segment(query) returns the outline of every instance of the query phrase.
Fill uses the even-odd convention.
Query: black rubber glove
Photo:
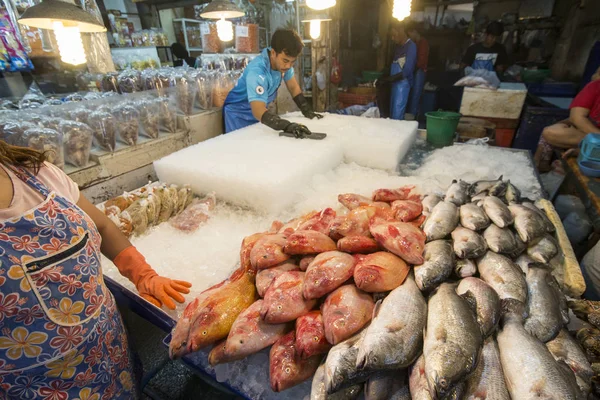
[[[310,130],[305,126],[300,124],[294,123],[290,123],[290,125],[284,130],[286,133],[290,133],[294,134],[296,138],[300,138],[301,139],[311,135],[312,134]]]
[[[300,109],[304,117],[311,119],[317,118],[318,119],[322,119],[323,115],[314,112],[308,102],[303,95],[304,94],[298,94],[294,99],[294,100],[296,104]]]
[[[391,76],[387,76],[379,79],[375,82],[375,86],[378,87],[389,84],[404,79],[403,74],[404,73],[399,73]]]
[[[280,118],[279,116],[267,110],[263,115],[261,119],[261,123],[277,131],[285,131],[288,126],[291,125],[291,122]]]

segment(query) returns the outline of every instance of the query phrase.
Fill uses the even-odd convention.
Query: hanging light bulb
[[[394,0],[392,16],[400,21],[401,21],[410,16],[411,12],[411,6],[412,0]]]
[[[321,34],[321,21],[319,20],[314,20],[310,21],[310,37],[315,40],[319,39]]]
[[[332,7],[336,5],[336,0],[306,0],[306,5],[310,8],[314,10],[324,10]]]
[[[232,22],[224,19],[224,18],[219,19],[216,24],[217,26],[217,30],[218,36],[222,41],[227,42],[232,41],[234,37],[233,26]]]
[[[76,65],[82,64],[86,62],[86,58],[84,49],[79,28],[76,26],[65,26],[61,21],[54,21],[52,25],[58,45],[61,58],[62,61],[69,64]]]

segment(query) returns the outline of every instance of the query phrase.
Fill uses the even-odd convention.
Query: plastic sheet
[[[64,149],[64,154],[65,162],[78,167],[83,167],[87,165],[89,161],[90,154],[92,143],[92,132],[89,126],[83,123],[72,121],[63,121],[60,125],[60,131],[63,135]]]
[[[38,151],[45,153],[46,159],[51,163],[62,169],[64,166],[63,143],[63,135],[56,130],[43,128],[33,128],[25,131],[23,135],[23,145]]]
[[[454,86],[460,86],[475,87],[491,89],[496,90],[500,85],[500,81],[497,75],[494,71],[490,71],[482,69],[474,69],[468,66],[465,70],[465,74],[466,76],[457,81]]]
[[[104,111],[97,111],[90,114],[88,119],[88,123],[93,133],[93,141],[94,145],[104,150],[112,152],[115,150],[116,146],[117,130],[118,132],[117,123],[115,117],[109,113]]]

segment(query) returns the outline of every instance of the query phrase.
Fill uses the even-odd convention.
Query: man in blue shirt
[[[383,87],[391,85],[391,102],[389,115],[391,119],[400,120],[404,120],[405,113],[409,97],[410,91],[414,81],[414,76],[417,60],[417,46],[407,35],[404,25],[399,22],[393,22],[391,29],[391,40],[396,44],[393,58],[389,73],[389,76],[380,79],[375,83],[379,87]]]
[[[310,119],[324,117],[315,113],[304,97],[301,89],[294,75],[293,65],[304,46],[298,34],[292,30],[277,30],[274,34],[271,41],[272,47],[263,50],[259,56],[250,62],[236,86],[228,95],[223,109],[226,133],[246,127],[259,121],[275,130],[293,134],[297,137],[303,137],[312,134],[306,126],[290,122],[267,110],[268,105],[276,99],[279,86],[284,81],[294,100],[304,116]]]

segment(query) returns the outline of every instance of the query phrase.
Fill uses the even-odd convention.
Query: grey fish
[[[502,302],[503,307],[512,309],[516,307],[515,311],[524,312],[527,304],[527,284],[521,270],[507,257],[488,251],[482,258],[478,260],[478,270],[482,279],[495,290]]]
[[[425,360],[423,355],[421,355],[409,370],[409,383],[410,395],[412,400],[433,400],[437,398],[441,400],[457,400],[462,399],[463,393],[466,387],[464,380],[455,385],[444,397],[436,397],[435,393],[430,390],[425,373]]]
[[[516,242],[515,237],[511,230],[507,228],[499,228],[496,224],[492,224],[482,233],[488,248],[493,251],[497,253],[509,253],[515,250],[516,245],[517,246]]]
[[[518,234],[514,232],[512,232],[515,240],[515,246],[513,250],[507,253],[506,253],[511,259],[515,259],[525,252],[527,248],[528,247],[526,243],[522,241]]]
[[[547,268],[548,268],[547,264],[541,263],[535,260],[528,255],[526,254],[521,254],[515,261],[516,264],[520,267],[524,274],[527,274],[527,272],[530,267]]]
[[[537,261],[543,263],[549,263],[551,259],[555,257],[558,253],[558,248],[554,238],[549,235],[547,235],[533,242],[527,250],[527,254],[532,258]]]
[[[548,279],[548,283],[554,290],[557,296],[559,304],[559,308],[562,318],[563,322],[566,326],[570,321],[569,310],[567,299],[554,276],[552,275],[550,271],[545,264],[541,267],[549,270]]]
[[[458,208],[453,203],[442,201],[435,206],[424,224],[423,229],[428,241],[438,240],[446,238],[457,226],[459,218]]]
[[[461,225],[465,227],[474,231],[479,231],[486,228],[490,225],[490,221],[484,211],[474,203],[468,203],[460,207],[460,221]]]
[[[354,385],[330,395],[327,394],[325,386],[325,363],[323,362],[316,371],[312,381],[310,400],[354,400],[359,397],[363,389],[363,385]]]
[[[438,203],[442,201],[442,197],[439,196],[435,194],[431,194],[426,196],[425,196],[422,201],[423,210],[423,214],[427,215],[431,213],[433,209]]]
[[[411,400],[407,377],[407,369],[401,369],[399,370],[376,371],[369,379],[365,385],[364,396],[366,400]]]
[[[479,206],[479,204],[478,203],[484,200],[487,196],[487,192],[483,192],[473,197],[472,196],[471,201]]]
[[[545,210],[538,208],[534,203],[530,202],[523,202],[522,205],[530,209],[535,212],[537,212],[544,221],[545,226],[548,233],[552,233],[556,231],[554,225],[548,217],[545,211]]]
[[[458,383],[475,369],[477,359],[482,343],[482,336],[474,314],[467,302],[457,294],[453,284],[443,283],[429,299],[427,325],[423,350],[425,358],[425,374],[430,387],[438,397],[444,396]]]
[[[494,196],[499,198],[504,196],[507,190],[508,185],[509,181],[504,182],[506,181],[499,180],[496,184],[489,188],[488,193],[489,196]]]
[[[499,183],[502,182],[503,176],[501,176],[496,180],[484,180],[478,181],[472,184],[469,189],[469,195],[473,197],[478,195],[484,192],[487,192],[493,187]]]
[[[325,365],[325,389],[328,394],[332,394],[357,383],[364,382],[368,378],[369,374],[357,370],[356,366],[356,362],[359,349],[365,330],[359,333],[331,348],[326,358]]]
[[[477,272],[477,266],[475,261],[471,259],[456,259],[456,265],[454,271],[455,275],[460,278],[464,278],[474,276]]]
[[[505,380],[497,344],[493,337],[488,337],[484,343],[476,369],[467,379],[466,386],[465,400],[476,400],[480,399],[493,400],[510,400],[510,396],[508,390]]]
[[[427,318],[427,304],[420,291],[417,287],[410,273],[403,284],[390,292],[386,298],[376,304],[371,324],[365,329],[365,333],[360,345],[357,358],[357,369],[372,371],[374,370],[406,368],[414,362],[421,352],[423,347],[423,331]]]
[[[561,313],[558,295],[552,286],[548,283],[549,279],[549,271],[541,268],[530,267],[527,273],[526,279],[528,287],[528,304],[529,314],[524,323],[524,327],[527,332],[536,337],[543,342],[547,342],[555,337],[563,327],[563,319]]]
[[[506,205],[497,197],[491,196],[487,196],[483,201],[483,207],[487,215],[494,224],[501,228],[507,227],[513,223],[514,219],[510,211]]]
[[[562,329],[556,338],[545,344],[552,354],[556,361],[562,360],[567,364],[576,376],[577,383],[580,389],[584,394],[588,394],[591,389],[591,380],[594,375],[594,372],[583,350],[574,338],[570,335],[566,329]]]
[[[482,236],[472,230],[458,226],[451,234],[453,241],[453,248],[456,255],[457,256],[462,259],[469,259],[481,257],[487,250],[487,246],[486,242]]]
[[[574,400],[578,397],[565,375],[545,345],[526,331],[522,324],[521,317],[514,314],[508,314],[505,318],[504,324],[497,337],[500,354],[500,358],[508,388],[511,398],[520,400],[539,399]]]
[[[508,184],[506,190],[505,197],[508,204],[515,203],[520,203],[521,199],[521,191],[508,181]]]
[[[454,269],[455,261],[455,256],[452,246],[449,241],[441,240],[436,240],[426,244],[424,250],[423,256],[425,261],[422,265],[414,267],[415,281],[418,287],[422,291],[429,291],[448,279]]]
[[[454,180],[450,186],[447,190],[445,197],[445,201],[453,203],[457,206],[461,206],[469,201],[469,197],[468,192],[470,186],[467,182],[460,180]]]
[[[523,242],[528,243],[542,236],[546,233],[546,225],[540,214],[523,205],[513,204],[515,205],[509,205],[509,209],[514,218],[514,226],[520,238]]]
[[[482,333],[483,337],[487,337],[492,334],[496,326],[500,319],[501,311],[501,303],[498,295],[493,288],[482,280],[474,277],[470,277],[461,280],[456,290],[457,293],[468,301],[476,312],[477,321]]]

